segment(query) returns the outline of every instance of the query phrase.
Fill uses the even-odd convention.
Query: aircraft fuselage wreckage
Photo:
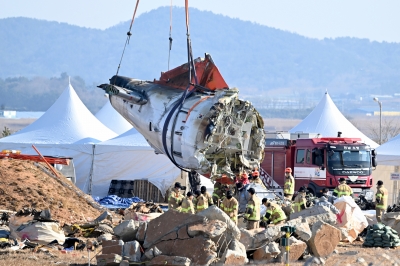
[[[159,80],[147,81],[119,76],[113,76],[110,80],[110,84],[103,84],[99,86],[108,94],[112,106],[142,134],[156,153],[167,155],[173,163],[181,169],[192,170],[209,177],[216,177],[224,174],[232,178],[241,171],[258,167],[264,156],[264,141],[263,120],[250,101],[238,99],[239,90],[235,88],[229,88],[214,63],[210,55],[206,54],[204,58],[196,58],[192,66],[196,74],[193,78],[189,78],[191,66],[187,63],[162,74]],[[192,79],[192,83],[187,82]]]

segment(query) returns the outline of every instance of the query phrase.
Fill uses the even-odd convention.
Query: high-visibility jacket
[[[221,183],[217,182],[214,184],[214,188],[213,197],[214,201],[221,200],[224,195],[225,197],[224,188],[223,190],[223,185]]]
[[[304,194],[303,193],[299,193],[294,200],[293,207],[294,213],[299,212],[304,209],[306,209],[306,199]]]
[[[197,197],[196,202],[196,213],[206,209],[208,208],[208,200],[203,196],[205,195],[201,194]]]
[[[334,189],[333,196],[339,197],[346,196],[351,196],[353,195],[353,191],[352,191],[351,187],[344,183],[341,183],[339,186]]]
[[[276,224],[287,219],[287,217],[286,215],[280,206],[274,203],[271,203],[271,206],[268,208],[266,213],[264,217],[263,216],[263,220],[267,222],[271,222],[274,224]]]
[[[289,177],[285,177],[284,190],[284,194],[294,195],[292,194],[294,194],[295,182],[295,181],[292,175],[287,176]]]
[[[254,221],[259,221],[260,219],[260,204],[261,206],[260,200],[254,193],[250,198],[247,204],[246,211],[244,215],[244,216],[247,220]]]
[[[181,209],[180,211],[183,213],[188,213],[195,214],[194,205],[191,199],[187,197],[185,198],[184,198],[182,202]]]
[[[206,191],[203,195],[206,199],[208,202],[208,206],[210,206],[214,204],[213,201],[212,196],[207,192]]]
[[[231,219],[236,224],[237,224],[238,208],[238,201],[233,197],[230,199],[229,199],[225,197],[220,206],[221,210],[223,210]]]
[[[377,187],[377,191],[375,196],[376,198],[376,209],[386,209],[388,204],[388,190],[382,185]]]
[[[184,197],[180,192],[176,192],[174,189],[170,194],[168,200],[168,208],[171,209],[179,210],[180,208],[180,206],[184,198]]]

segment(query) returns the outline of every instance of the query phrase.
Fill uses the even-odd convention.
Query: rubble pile
[[[386,226],[382,224],[376,224],[371,227],[369,227],[367,231],[367,235],[364,244],[363,242],[363,246],[370,247],[395,247],[400,246],[400,239],[398,233],[389,226]]]
[[[388,226],[389,226],[399,234],[400,234],[400,212],[389,212],[391,213],[387,213],[383,214],[382,219],[382,223]]]
[[[156,204],[152,202],[139,202],[137,203],[132,203],[132,205],[128,208],[124,210],[124,219],[127,220],[145,221],[149,221],[159,216],[164,212],[160,206],[160,205]]]
[[[0,159],[0,210],[14,211],[14,212],[26,209],[35,210],[43,210],[48,209],[51,211],[53,219],[58,221],[62,224],[67,223],[71,224],[76,222],[80,223],[90,221],[100,215],[100,206],[93,201],[90,196],[86,195],[60,173],[59,172],[60,179],[50,176],[44,172],[32,162],[27,160],[9,159]],[[38,164],[44,167],[45,166],[40,163]]]
[[[159,204],[156,204],[152,202],[139,202],[137,203],[132,203],[132,205],[128,208],[124,210],[126,211],[130,211],[148,214],[149,213],[162,213],[164,212],[160,206]]]

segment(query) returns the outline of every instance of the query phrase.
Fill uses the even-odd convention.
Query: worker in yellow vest
[[[267,211],[262,220],[270,226],[280,225],[286,222],[287,217],[283,210],[282,210],[281,206],[273,202],[268,202],[266,203],[267,209]]]
[[[223,200],[220,206],[221,210],[222,210],[230,217],[233,222],[237,225],[238,221],[237,219],[238,217],[238,202],[233,196],[233,195],[232,191],[228,190],[227,193],[226,197]]]
[[[340,198],[340,197],[345,196],[353,196],[353,192],[351,188],[351,187],[346,184],[346,179],[344,178],[340,178],[339,180],[340,184],[334,189],[333,196]]]
[[[299,212],[302,210],[306,209],[306,201],[307,203],[306,196],[306,192],[304,188],[305,187],[301,187],[298,192],[299,192],[295,199],[294,198],[293,209],[294,213]]]
[[[184,197],[181,193],[182,186],[181,185],[179,182],[176,182],[173,189],[170,194],[168,200],[168,210],[174,209],[176,210],[180,210],[180,207],[184,198]]]
[[[193,201],[193,194],[192,192],[188,192],[187,195],[187,197],[183,199],[181,206],[181,210],[179,210],[183,213],[188,213],[195,214],[195,212],[194,205],[192,199]]]
[[[292,200],[294,192],[295,185],[295,181],[293,176],[292,175],[292,169],[289,167],[285,169],[285,176],[284,191],[284,195],[286,199]]]
[[[213,202],[219,207],[219,206],[223,199],[226,195],[226,186],[220,183],[221,182],[216,182],[214,185],[214,191],[212,197]]]
[[[379,180],[377,183],[377,191],[375,196],[376,202],[376,217],[378,222],[380,223],[382,218],[382,216],[385,212],[387,208],[388,202],[388,191],[383,185],[383,181]]]
[[[200,191],[195,191],[196,199],[195,203],[196,202],[195,206],[196,212],[197,213],[208,208],[208,201]]]
[[[206,199],[208,203],[208,206],[212,206],[214,204],[213,201],[212,197],[207,191],[207,190],[206,186],[202,186],[201,188],[201,192]]]
[[[260,206],[261,208],[260,200],[255,193],[255,189],[254,188],[250,188],[247,190],[250,195],[250,197],[247,204],[246,209],[244,216],[245,220],[247,220],[247,230],[255,229],[259,228],[260,212]]]

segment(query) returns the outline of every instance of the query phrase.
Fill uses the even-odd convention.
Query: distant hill
[[[400,91],[400,44],[371,42],[365,39],[345,38],[319,40],[307,38],[296,34],[195,9],[190,9],[190,30],[194,56],[203,56],[205,52],[210,53],[229,85],[238,87],[244,94],[283,93],[301,95],[298,89],[307,89],[320,97],[321,91],[328,89],[332,94],[349,92],[358,93],[392,93]],[[105,30],[91,29],[55,22],[24,18],[0,19],[0,78],[23,76],[28,77],[40,76],[49,77],[59,77],[62,72],[83,78],[87,84],[99,84],[107,81],[115,73],[119,62],[129,26],[128,21]],[[159,78],[160,72],[167,70],[168,62],[169,8],[163,7],[143,14],[135,20],[132,30],[132,36],[123,58],[120,74],[141,79]],[[175,67],[187,61],[186,48],[186,33],[183,8],[173,8],[173,42],[170,67]]]

